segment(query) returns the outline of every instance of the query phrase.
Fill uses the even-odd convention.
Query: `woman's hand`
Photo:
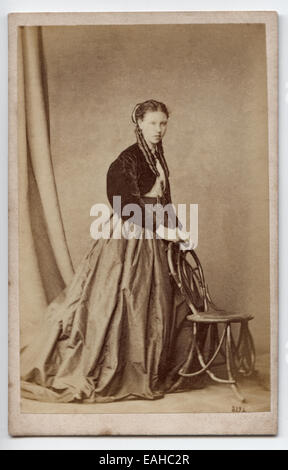
[[[180,249],[184,251],[187,250],[191,250],[195,249],[197,245],[197,241],[193,239],[190,232],[183,231],[179,229],[178,230],[178,234],[180,238],[180,244],[179,242],[180,248]]]
[[[181,241],[181,239],[179,237],[177,230],[177,228],[172,229],[160,224],[157,229],[156,232],[160,238],[164,239],[168,241],[171,241],[176,243]]]
[[[156,232],[160,238],[164,239],[168,241],[171,241],[175,243],[179,243],[181,251],[182,250],[189,250],[194,249],[197,245],[197,241],[193,240],[190,233],[182,230],[177,227],[173,229],[167,227],[161,224],[157,229]]]
[[[176,228],[178,239],[179,237],[179,242],[188,242],[190,239],[190,233],[180,229],[179,227]]]
[[[191,239],[189,241],[185,242],[180,242],[180,249],[184,251],[187,250],[194,250],[196,248],[197,244],[196,242]]]

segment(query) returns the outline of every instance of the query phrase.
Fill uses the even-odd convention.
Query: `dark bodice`
[[[107,196],[112,207],[113,203],[113,196],[121,196],[121,210],[126,205],[131,203],[139,205],[144,213],[145,207],[145,194],[151,190],[156,180],[156,176],[150,167],[137,143],[135,143],[127,148],[113,161],[108,170],[107,177]],[[165,190],[160,204],[165,205],[172,202],[168,177],[166,176]],[[130,218],[121,216],[124,220]]]

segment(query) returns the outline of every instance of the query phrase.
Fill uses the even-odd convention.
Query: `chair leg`
[[[232,356],[231,335],[231,325],[229,322],[227,326],[226,339],[226,366],[227,370],[228,378],[231,382],[231,387],[233,391],[236,396],[242,403],[246,402],[246,400],[242,395],[239,390],[237,383],[232,373],[232,363],[233,359]]]
[[[254,342],[248,326],[248,322],[243,322],[241,326],[243,333],[243,343],[241,349],[241,363],[242,367],[241,372],[244,376],[251,376],[255,371],[255,358],[256,358]]]
[[[218,338],[216,343],[216,337],[213,337],[213,341],[214,353],[210,350],[209,358],[206,362],[201,351],[198,340],[198,332],[197,323],[193,322],[193,335],[190,352],[184,365],[178,372],[179,375],[185,377],[194,377],[205,372],[214,382],[226,384],[230,385],[238,400],[239,400],[243,403],[247,401],[240,392],[235,378],[232,371],[233,355],[231,334],[231,325],[228,321],[225,325],[220,339]],[[219,354],[224,343],[225,345],[225,354],[223,350],[225,357],[225,362],[227,373],[227,379],[220,378],[211,371],[211,366],[212,368],[216,358]],[[192,372],[186,372],[187,367],[191,361],[191,359],[195,352],[196,352],[201,368],[199,370]]]
[[[198,331],[197,324],[198,323],[194,322],[193,327],[193,343],[192,341],[193,348],[193,352],[196,348],[197,357],[201,367],[200,369],[194,372],[188,373],[184,371],[188,363],[186,360],[184,367],[180,370],[179,370],[178,374],[185,377],[191,377],[202,374],[202,373],[206,372],[212,380],[221,383],[226,383],[230,384],[231,382],[228,380],[219,378],[212,373],[209,366],[213,365],[214,361],[218,355],[224,341],[226,333],[227,325],[226,325],[218,344],[214,351],[213,356],[209,358],[209,359],[206,363],[203,355],[202,355],[198,340]],[[190,358],[190,354],[188,358]]]

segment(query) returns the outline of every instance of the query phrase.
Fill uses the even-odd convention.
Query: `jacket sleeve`
[[[109,202],[118,215],[125,221],[133,216],[133,222],[142,227],[145,227],[145,203],[141,196],[138,183],[138,176],[137,159],[135,155],[126,153],[128,154],[121,154],[110,166],[107,175],[107,194]],[[146,216],[148,216],[153,225],[149,224],[151,229],[155,232],[159,224],[156,218],[156,213],[152,211],[149,215],[146,207]],[[123,214],[123,208],[129,204],[136,204],[139,209],[136,214],[133,212],[133,208],[126,208],[125,214]],[[121,204],[113,204],[113,196],[121,196]]]

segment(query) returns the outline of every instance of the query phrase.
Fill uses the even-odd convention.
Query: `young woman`
[[[191,243],[188,233],[182,233],[178,219],[158,218],[152,213],[152,226],[147,237],[147,217],[151,215],[145,208],[157,203],[163,206],[171,203],[168,168],[163,152],[162,139],[166,132],[169,114],[164,104],[153,99],[136,105],[132,117],[135,127],[137,142],[125,149],[110,166],[107,176],[107,195],[112,206],[114,196],[121,196],[121,204],[109,238],[95,240],[80,263],[71,283],[62,295],[50,304],[45,316],[46,323],[34,343],[22,353],[22,396],[36,400],[66,402],[79,401],[87,403],[112,401],[126,399],[152,399],[161,398],[168,392],[198,385],[195,381],[179,379],[177,372],[186,358],[191,338],[190,326],[185,321],[187,306],[169,272],[166,252],[168,242]],[[138,230],[138,237],[112,237],[117,232],[121,234],[125,224]],[[139,209],[138,216],[131,223],[128,204],[136,204]]]

